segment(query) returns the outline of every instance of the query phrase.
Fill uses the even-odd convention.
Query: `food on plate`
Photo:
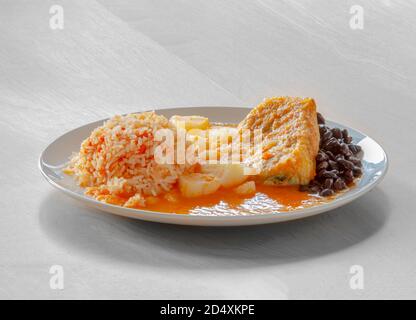
[[[317,173],[314,178],[308,185],[301,186],[301,190],[308,191],[315,193],[319,192],[320,196],[329,196],[333,195],[338,191],[346,189],[354,180],[362,175],[362,164],[360,159],[361,147],[353,143],[347,129],[333,128],[326,127],[324,117],[318,112],[317,117],[319,125],[320,137],[320,149],[316,157]]]
[[[254,181],[248,181],[240,185],[234,189],[235,193],[239,195],[251,195],[255,193],[256,189],[256,185]]]
[[[263,134],[261,147],[262,157],[253,157],[254,161],[262,161],[261,169],[259,174],[256,178],[265,184],[272,185],[302,185],[307,184],[315,177],[315,158],[317,154],[319,146],[319,131],[317,122],[316,109],[314,99],[306,98],[279,97],[268,99],[253,109],[242,122],[237,126],[241,130],[250,130],[261,129]]]
[[[242,184],[249,177],[244,173],[244,169],[243,165],[230,163],[224,164],[218,163],[220,164],[209,164],[201,166],[201,171],[204,173],[209,173],[218,178],[222,187],[228,188]]]
[[[154,211],[188,213],[196,209],[221,205],[229,209],[240,206],[249,206],[252,199],[257,199],[265,204],[274,203],[283,211],[327,201],[338,192],[349,188],[362,173],[360,156],[361,148],[353,143],[346,130],[326,127],[324,117],[317,112],[314,100],[310,98],[286,97],[268,98],[251,110],[239,124],[212,123],[208,118],[198,115],[186,116],[177,114],[168,119],[153,112],[115,116],[93,131],[82,143],[79,152],[72,156],[64,172],[74,176],[80,187],[85,188],[86,194],[106,203],[132,208],[144,208]],[[252,138],[251,133],[260,135]]]
[[[209,125],[209,121],[208,118],[200,116],[180,116],[176,115],[171,117],[169,121],[173,126],[177,128],[181,128],[187,130],[198,129],[203,130],[208,129]]]
[[[184,172],[185,166],[178,164],[159,164],[154,158],[154,151],[158,144],[154,137],[157,130],[169,128],[169,120],[150,111],[138,114],[131,114],[124,116],[115,116],[93,131],[89,137],[82,142],[80,151],[71,158],[69,165],[63,172],[73,175],[80,186],[86,188],[86,194],[94,197],[98,200],[113,204],[118,204],[130,206],[145,206],[147,196],[156,196],[170,190],[175,186],[180,175]]]
[[[200,173],[194,172],[196,173],[191,173],[183,175],[179,178],[179,189],[182,195],[189,198],[194,197],[202,196],[214,193],[220,188],[221,182],[219,178],[212,174]]]

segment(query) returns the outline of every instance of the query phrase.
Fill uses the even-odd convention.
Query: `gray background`
[[[416,251],[415,172],[416,40],[416,1],[350,1],[194,0],[10,1],[0,0],[0,298],[262,298],[269,299],[324,298],[416,298]],[[49,142],[70,129],[111,115],[160,106],[183,105],[254,105],[266,96],[297,95],[314,97],[320,109],[327,117],[364,131],[385,146],[391,161],[390,171],[380,186],[355,202],[333,212],[301,221],[257,227],[217,229],[180,227],[129,220],[88,209],[53,190],[39,174],[37,164],[38,155]],[[64,267],[65,289],[52,291],[49,286],[49,268],[56,263]],[[63,30],[51,30],[49,9],[52,4],[63,5],[65,22]],[[364,7],[364,30],[351,30],[349,9],[354,3]],[[351,265],[364,267],[364,290],[352,290],[349,285]]]

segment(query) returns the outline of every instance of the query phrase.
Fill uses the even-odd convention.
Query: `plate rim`
[[[173,212],[162,212],[123,207],[111,204],[104,203],[92,198],[68,189],[54,181],[43,169],[44,164],[43,159],[49,147],[55,143],[64,136],[69,134],[93,123],[106,121],[110,118],[105,118],[100,120],[90,122],[68,131],[62,134],[49,143],[42,151],[38,159],[38,167],[42,175],[52,186],[73,198],[89,206],[114,214],[142,220],[179,224],[185,224],[197,222],[208,222],[207,226],[214,226],[209,222],[235,222],[235,224],[227,224],[223,226],[281,222],[305,218],[333,210],[353,201],[367,193],[377,186],[385,177],[389,168],[389,159],[385,150],[380,143],[371,137],[352,127],[327,119],[327,121],[353,130],[365,137],[367,137],[374,141],[379,147],[383,154],[383,158],[385,163],[380,174],[368,183],[361,187],[359,191],[354,193],[348,194],[336,201],[331,201],[324,204],[285,212],[245,215],[231,215],[227,216],[215,215],[181,214]],[[253,107],[245,106],[173,106],[171,107],[153,107],[151,109],[130,113],[139,113],[149,111],[163,111],[175,109],[208,108],[240,108],[249,109]],[[179,218],[186,221],[174,221]],[[257,222],[249,223],[253,220],[257,220]]]

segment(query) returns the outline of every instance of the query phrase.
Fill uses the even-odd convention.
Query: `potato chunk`
[[[250,195],[255,193],[256,191],[256,186],[254,181],[248,181],[235,188],[234,190],[237,194],[242,195]]]
[[[222,186],[226,188],[236,186],[242,183],[246,180],[248,176],[244,174],[244,169],[242,165],[238,164],[234,164],[210,164],[201,166],[201,170],[203,173],[207,173],[211,174],[215,176],[219,179]]]
[[[171,117],[169,121],[173,126],[177,128],[181,128],[186,130],[197,129],[204,130],[208,129],[209,125],[210,125],[209,122],[208,118],[200,116],[180,116],[176,115]]]
[[[181,176],[179,179],[179,189],[182,195],[186,197],[196,197],[211,194],[215,192],[220,188],[221,184],[220,180],[212,174],[196,173],[189,173],[191,174]]]

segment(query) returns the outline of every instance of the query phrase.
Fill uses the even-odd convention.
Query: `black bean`
[[[354,165],[359,166],[361,167],[362,165],[361,160],[356,157],[352,156],[347,159],[354,164]]]
[[[329,160],[329,158],[323,151],[319,151],[317,156],[316,159],[317,162],[320,162]]]
[[[330,144],[332,142],[336,141],[336,139],[332,137],[326,140],[322,139],[321,142],[322,142],[322,146],[326,151],[328,148],[328,144]]]
[[[350,170],[354,168],[354,164],[351,162],[347,160],[343,159],[339,159],[338,161],[337,159],[338,164],[339,164],[345,168],[346,169],[350,169]]]
[[[335,157],[335,161],[344,160],[345,159],[343,154],[337,154]]]
[[[341,139],[342,137],[342,133],[340,129],[338,128],[332,128],[331,130],[334,137],[338,139]]]
[[[347,144],[343,143],[342,143],[340,148],[343,155],[344,154],[346,156],[352,156],[352,153]]]
[[[327,150],[325,151],[326,155],[330,158],[328,159],[334,160],[335,159],[334,155],[331,151]]]
[[[343,179],[339,178],[334,182],[333,188],[334,186],[334,189],[338,191],[347,188],[346,184]]]
[[[320,177],[327,178],[331,178],[335,179],[338,178],[337,174],[340,173],[336,170],[326,171],[326,170],[320,174]]]
[[[323,145],[325,148],[335,152],[335,151],[339,150],[340,146],[340,144],[338,140],[336,138],[332,137],[323,144]]]
[[[314,193],[318,193],[320,189],[321,188],[317,185],[313,185],[315,186],[310,186],[309,188],[309,192]]]
[[[328,196],[332,195],[336,192],[347,188],[347,185],[353,182],[355,177],[362,175],[362,163],[358,154],[362,149],[361,147],[352,143],[352,138],[349,134],[347,129],[331,128],[325,125],[325,120],[321,113],[317,113],[317,120],[319,125],[320,139],[320,149],[316,157],[316,169],[317,173],[315,179],[310,182],[307,186],[299,186],[300,191],[307,191],[311,193],[318,193],[322,196]]]
[[[356,145],[352,144],[348,144],[348,146],[350,150],[353,154],[356,154],[357,152]]]
[[[322,135],[326,132],[327,132],[329,128],[324,125],[319,125],[320,136],[321,135]]]
[[[299,190],[303,192],[309,191],[309,186],[307,185],[300,185]]]
[[[333,185],[333,182],[334,180],[330,178],[326,178],[328,179],[325,179],[323,186],[324,189],[331,189]]]
[[[350,150],[353,154],[355,154],[359,153],[362,149],[359,145],[351,144],[348,145],[348,146]]]
[[[329,165],[327,161],[324,161],[320,163],[319,164],[317,167],[317,171],[321,171],[323,169],[327,169]]]
[[[330,139],[331,137],[332,139],[332,132],[330,131],[325,132],[322,136],[322,141],[325,141]]]
[[[334,137],[333,136],[326,141],[329,143],[338,143],[338,140]]]
[[[318,124],[325,124],[325,120],[321,113],[317,112],[317,118]]]
[[[356,166],[356,167],[353,168],[353,173],[354,177],[360,177],[362,174],[362,170],[361,168]]]
[[[338,163],[336,161],[330,160],[328,161],[329,167],[333,170],[338,170],[339,168]]]
[[[320,195],[325,197],[328,196],[334,195],[334,191],[331,189],[325,189],[321,191],[320,194]]]
[[[346,183],[350,183],[353,182],[354,179],[353,172],[352,170],[346,170],[343,175],[344,177],[344,179]]]
[[[352,143],[353,140],[351,136],[347,137],[343,139],[345,143],[349,144]]]
[[[318,171],[316,175],[316,177],[321,178],[326,171],[327,170],[323,169],[319,171]]]

